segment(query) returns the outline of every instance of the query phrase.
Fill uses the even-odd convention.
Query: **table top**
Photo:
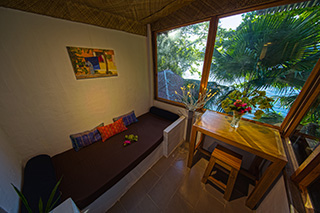
[[[219,140],[242,149],[249,152],[271,161],[280,160],[287,161],[286,155],[283,146],[279,131],[276,129],[251,122],[242,119],[237,129],[231,127],[230,122],[231,124],[232,117],[215,112],[214,111],[206,110],[206,112],[197,120],[193,126],[202,132]]]

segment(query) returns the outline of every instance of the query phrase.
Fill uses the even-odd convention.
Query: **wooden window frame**
[[[280,1],[274,2],[258,5],[257,6],[240,9],[232,12],[220,14],[204,19],[187,23],[180,25],[155,31],[152,32],[153,59],[154,86],[154,99],[158,101],[162,102],[181,107],[185,107],[182,103],[158,97],[158,85],[157,62],[157,34],[162,32],[167,31],[194,24],[200,23],[205,21],[209,21],[209,25],[207,41],[203,67],[201,79],[200,84],[200,93],[207,86],[209,77],[210,71],[211,62],[214,49],[215,39],[218,26],[218,22],[220,18],[226,17],[242,13],[249,12],[256,10],[260,10],[283,5],[302,2],[307,0],[282,0]],[[281,127],[248,119],[245,119],[251,122],[257,123],[261,125],[268,126],[280,130],[282,133],[282,129]],[[284,126],[283,121],[281,126]]]
[[[286,117],[285,118],[280,127],[283,137],[288,137],[291,135],[305,115],[309,110],[312,104],[319,95],[320,93],[320,59],[319,59],[316,64],[298,96]]]
[[[288,173],[288,177],[292,182],[296,184],[301,194],[300,195],[306,212],[314,212],[312,205],[310,197],[308,192],[307,187],[315,181],[319,177],[320,173],[320,145],[315,149],[299,167],[289,136],[293,134],[294,131],[300,123],[303,118],[307,113],[315,100],[319,97],[320,93],[320,59],[319,59],[312,71],[306,82],[284,121],[281,127],[281,133],[285,140],[284,146],[288,150],[287,154],[293,164],[289,167],[292,167],[292,171]],[[291,188],[294,186],[290,186]]]

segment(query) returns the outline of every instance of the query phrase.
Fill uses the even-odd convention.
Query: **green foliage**
[[[216,79],[232,83],[240,84],[239,79],[245,79],[242,88],[253,90],[263,88],[273,87],[280,88],[293,87],[301,89],[306,79],[309,75],[313,67],[320,56],[319,49],[319,43],[320,37],[319,33],[320,27],[315,23],[319,22],[320,12],[316,6],[313,10],[307,10],[300,13],[295,10],[269,14],[256,14],[256,12],[247,13],[243,18],[243,21],[236,30],[226,30],[219,28],[219,32],[217,36],[217,41],[215,45],[214,58],[211,69],[211,73]]]
[[[246,91],[241,92],[237,90],[234,90],[234,91],[230,93],[226,99],[221,102],[221,107],[227,112],[234,110],[234,104],[237,100],[241,100],[242,102],[247,104],[247,107],[259,108],[254,112],[255,117],[253,118],[255,119],[260,119],[264,112],[263,110],[267,109],[272,108],[271,104],[274,100],[273,99],[266,96],[266,92],[264,91],[258,91],[256,90],[249,93]]]
[[[136,135],[131,134],[129,135],[125,135],[125,137],[126,141],[124,141],[123,146],[127,146],[134,142],[137,142],[138,140],[138,136]]]
[[[19,196],[22,202],[25,206],[28,212],[28,213],[32,213],[32,211],[25,197],[21,192],[20,190],[16,188],[13,184],[11,184],[16,192]]]
[[[59,195],[57,199],[53,202],[54,195],[55,195],[59,185],[62,179],[62,176],[55,186],[50,195],[47,203],[45,207],[45,209],[43,203],[41,196],[39,200],[39,206],[38,204],[39,210],[37,211],[38,210],[34,210],[34,212],[47,213],[48,213],[52,210],[54,206],[58,201],[59,200],[61,195]],[[19,196],[22,202],[26,208],[28,212],[28,213],[32,213],[33,211],[30,207],[26,198],[19,189],[12,184],[11,184],[16,192]]]
[[[312,105],[310,109],[306,115],[304,117],[300,123],[300,124],[304,126],[310,123],[312,123],[320,125],[320,96],[319,96]]]
[[[277,89],[280,102],[283,108],[290,108],[296,98],[296,91],[300,91],[320,56],[320,8],[318,5],[304,8],[290,5],[281,7],[247,13],[242,16],[242,22],[236,30],[228,29],[224,29],[219,26],[217,34],[210,75],[221,83],[231,84],[233,89],[225,90],[225,93],[220,94],[220,101],[224,100],[232,90],[237,89],[251,93],[254,91],[272,89]],[[269,104],[263,103],[259,110],[263,110]],[[272,116],[269,112],[267,115]]]
[[[125,135],[125,139],[126,139],[132,142],[137,142],[138,140],[138,136],[136,135],[131,134],[129,135]]]
[[[207,105],[218,104],[218,110],[223,110],[221,104],[233,90],[245,91],[250,94],[256,91],[272,89],[278,91],[278,99],[284,108],[290,108],[296,98],[296,92],[300,91],[320,56],[320,10],[319,3],[315,4],[306,2],[246,13],[242,17],[242,23],[235,30],[218,27],[210,73],[210,77],[220,84],[230,85],[221,89],[219,94],[210,100]],[[198,72],[196,67],[203,61],[208,27],[208,23],[206,22],[157,34],[157,59],[158,71],[171,70],[181,76],[185,71]],[[268,112],[268,103],[262,103],[257,113]],[[280,118],[270,112],[264,115]],[[316,117],[316,112],[311,115]]]
[[[170,70],[179,75],[182,76],[183,72],[189,71],[192,73],[197,73],[201,75],[196,67],[200,65],[200,61],[203,61],[207,37],[208,27],[208,22],[203,22],[203,23],[191,25],[183,27],[169,31],[164,32],[157,35],[157,58],[158,72],[165,70]]]
[[[282,123],[283,119],[283,118],[279,113],[273,112],[267,112],[259,119],[257,120],[264,123],[273,124],[277,124]]]

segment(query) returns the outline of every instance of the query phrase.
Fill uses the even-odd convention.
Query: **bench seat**
[[[126,175],[154,150],[159,146],[163,140],[163,130],[173,122],[149,112],[137,118],[138,122],[130,125],[127,130],[117,135],[113,136],[104,142],[99,141],[89,146],[84,148],[77,152],[72,149],[56,155],[51,158],[56,171],[57,179],[63,176],[60,188],[62,195],[61,199],[63,201],[71,197],[78,207],[82,209],[91,203],[109,189]],[[138,135],[139,139],[137,143],[133,143],[125,147],[123,145],[125,138],[124,136],[131,134]]]

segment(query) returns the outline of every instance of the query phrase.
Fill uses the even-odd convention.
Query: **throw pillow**
[[[102,137],[102,141],[105,142],[106,140],[112,136],[121,132],[127,130],[126,126],[124,125],[123,120],[121,117],[120,119],[111,124],[102,127],[98,127],[98,129]]]
[[[114,122],[120,119],[121,118],[123,118],[123,123],[124,121],[125,126],[127,126],[133,123],[138,122],[138,121],[135,115],[134,111],[130,111],[132,112],[125,114],[118,117],[114,118],[113,119]]]
[[[102,139],[100,133],[97,129],[99,127],[105,126],[103,122],[96,127],[94,129],[85,131],[80,133],[70,135],[70,138],[72,142],[72,145],[75,150],[75,151],[79,151],[80,149],[84,147],[92,144]]]

